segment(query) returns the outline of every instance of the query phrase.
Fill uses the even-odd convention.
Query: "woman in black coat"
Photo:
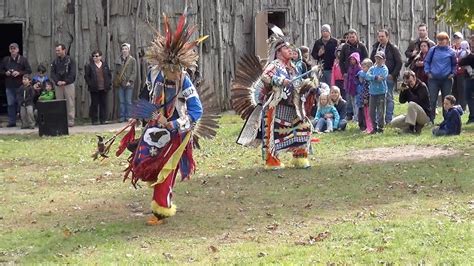
[[[100,124],[105,124],[107,116],[107,94],[111,87],[111,72],[109,67],[106,62],[102,61],[102,51],[96,50],[91,53],[92,58],[85,66],[85,73],[84,77],[90,93],[91,97],[91,102],[89,115],[91,119],[93,125],[97,125],[100,121]]]

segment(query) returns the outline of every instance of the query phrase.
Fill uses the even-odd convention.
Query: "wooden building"
[[[398,45],[404,51],[410,39],[416,37],[416,26],[421,23],[428,23],[431,39],[436,31],[444,30],[451,34],[452,30],[444,25],[435,25],[434,1],[420,0],[226,0],[188,0],[191,21],[199,25],[201,34],[209,34],[210,38],[199,49],[201,54],[200,67],[204,77],[215,89],[215,101],[223,110],[229,108],[229,97],[230,83],[239,57],[245,53],[254,53],[256,48],[264,44],[268,34],[263,22],[271,22],[284,28],[296,45],[306,45],[310,47],[319,35],[321,25],[328,23],[332,26],[332,32],[335,37],[341,37],[350,27],[358,30],[361,40],[370,46],[375,40],[378,28],[388,28],[391,33],[391,41]],[[145,48],[153,36],[152,27],[161,28],[162,19],[160,14],[165,13],[175,20],[183,10],[185,0],[0,0],[0,56],[8,56],[8,43],[19,42],[23,54],[28,57],[34,71],[40,63],[49,66],[54,57],[54,46],[58,43],[63,43],[70,48],[70,54],[77,62],[78,68],[76,84],[76,110],[78,117],[88,117],[89,94],[84,84],[84,65],[88,60],[92,50],[101,49],[113,70],[120,53],[120,43],[127,42],[132,44],[132,55],[138,59],[140,49]],[[110,93],[110,117],[116,117],[117,102],[115,93]],[[0,102],[5,109],[6,103],[3,87]],[[139,74],[138,81],[143,80],[143,76]]]

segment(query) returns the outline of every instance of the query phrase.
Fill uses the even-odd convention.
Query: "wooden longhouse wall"
[[[391,41],[398,45],[404,51],[410,39],[415,38],[417,25],[423,22],[428,24],[430,37],[433,38],[434,32],[444,30],[451,34],[453,30],[445,25],[435,25],[434,1],[422,0],[298,0],[188,0],[191,21],[199,25],[201,34],[209,34],[210,38],[200,48],[201,58],[200,67],[204,77],[215,89],[215,100],[223,110],[229,108],[229,97],[230,83],[239,57],[245,53],[253,53],[255,46],[255,16],[262,11],[276,11],[285,13],[286,31],[296,45],[305,45],[311,48],[315,40],[319,35],[321,24],[331,24],[333,36],[339,37],[351,27],[357,30],[362,41],[369,45],[373,44],[378,29],[384,27],[391,30]],[[132,56],[138,58],[138,48],[146,47],[154,34],[150,26],[161,29],[162,17],[158,14],[167,13],[174,23],[184,8],[184,1],[172,0],[0,0],[0,23],[21,23],[23,27],[23,52],[28,58],[34,70],[40,62],[48,66],[54,57],[54,44],[61,42],[70,48],[70,55],[76,60],[78,68],[76,84],[76,110],[78,117],[88,117],[89,94],[84,84],[84,65],[88,60],[92,50],[100,48],[113,71],[120,52],[120,44],[124,42],[132,43]],[[117,97],[115,93],[109,93],[110,117],[117,117]],[[140,76],[137,80],[144,79]]]

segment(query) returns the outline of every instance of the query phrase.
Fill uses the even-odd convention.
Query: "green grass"
[[[178,207],[178,213],[165,224],[149,228],[143,223],[149,214],[150,188],[135,189],[122,179],[125,158],[111,158],[102,163],[92,162],[90,157],[96,142],[94,133],[41,139],[35,135],[0,136],[0,263],[75,263],[102,264],[118,263],[279,264],[324,264],[328,263],[373,264],[379,263],[416,264],[468,264],[474,261],[473,217],[474,201],[474,161],[474,125],[464,126],[461,136],[441,138],[432,137],[428,128],[420,136],[402,135],[390,128],[382,135],[362,135],[352,123],[347,131],[320,136],[321,142],[313,145],[314,154],[310,156],[313,167],[309,170],[288,169],[280,171],[263,171],[259,149],[242,148],[234,143],[243,121],[232,115],[224,115],[217,139],[202,143],[204,149],[195,152],[199,168],[191,181],[176,183],[174,199]],[[352,151],[380,147],[401,148],[405,145],[438,147],[459,150],[455,155],[428,159],[385,162],[356,162],[351,155]],[[283,161],[288,163],[291,156],[284,154]],[[325,237],[315,238],[326,231]]]

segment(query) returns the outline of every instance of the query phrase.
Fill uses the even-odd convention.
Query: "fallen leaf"
[[[259,252],[257,256],[260,257],[264,257],[268,255],[267,253],[263,252]]]
[[[210,247],[209,245],[209,250],[214,253],[218,252],[219,251],[216,247],[211,245]]]

